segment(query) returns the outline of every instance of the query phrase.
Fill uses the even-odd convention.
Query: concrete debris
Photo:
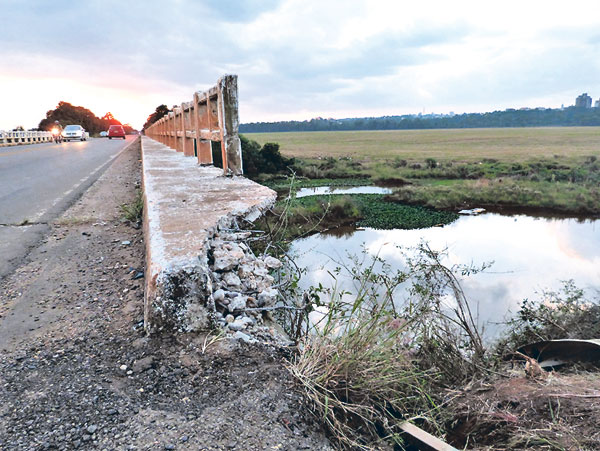
[[[242,283],[238,275],[233,272],[227,272],[223,277],[223,282],[227,287],[238,288],[242,285]]]
[[[262,307],[275,304],[278,295],[278,291],[273,288],[267,288],[261,292],[258,296],[258,305]]]
[[[252,337],[242,332],[238,331],[233,335],[233,339],[243,341],[247,343],[254,343],[258,340],[252,338]]]
[[[279,293],[273,286],[275,279],[271,274],[283,265],[279,260],[271,256],[259,257],[255,256],[246,244],[241,241],[250,237],[249,233],[228,231],[224,233],[216,233],[210,243],[211,248],[209,254],[213,256],[213,261],[208,260],[212,278],[213,290],[212,296],[215,303],[217,324],[221,325],[227,333],[235,332],[232,338],[249,343],[255,342],[257,337],[265,340],[279,339],[272,334],[265,335],[265,329],[263,316],[260,310],[248,311],[252,309],[274,306],[278,299]]]
[[[229,312],[233,312],[237,310],[242,310],[246,308],[247,298],[248,297],[241,294],[239,294],[229,303],[228,308]]]
[[[277,269],[281,267],[282,265],[281,261],[273,257],[269,256],[267,256],[264,260],[264,262],[267,267],[268,268],[273,269]]]
[[[229,324],[228,326],[230,330],[235,331],[240,331],[246,327],[246,324],[242,321],[240,319],[236,319],[236,320]]]

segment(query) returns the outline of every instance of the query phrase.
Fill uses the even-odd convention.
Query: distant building
[[[600,99],[598,100],[596,100],[594,104],[594,108],[600,108]]]
[[[586,93],[584,93],[577,97],[575,102],[575,106],[581,108],[591,108],[592,100],[592,98]]]

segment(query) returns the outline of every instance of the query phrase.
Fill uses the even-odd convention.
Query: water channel
[[[334,285],[352,291],[350,278],[337,277],[337,283],[330,274],[340,263],[349,264],[348,255],[361,255],[363,248],[371,255],[379,254],[393,269],[402,270],[405,266],[404,258],[397,246],[414,247],[422,240],[428,242],[431,248],[440,251],[446,249],[445,265],[495,263],[484,272],[462,279],[462,285],[480,324],[485,326],[487,339],[493,338],[501,328],[498,324],[514,314],[524,299],[540,299],[543,290],[560,290],[563,281],[572,279],[577,286],[596,298],[600,290],[600,219],[547,218],[522,215],[504,215],[487,213],[477,216],[464,216],[446,226],[414,230],[347,229],[314,235],[294,242],[291,250],[299,266],[308,268],[300,283],[303,288],[320,284],[326,287]]]

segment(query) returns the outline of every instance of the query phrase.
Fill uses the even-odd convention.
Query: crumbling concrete
[[[233,314],[242,312],[246,306],[256,306],[263,302],[274,302],[276,297],[270,285],[274,279],[267,273],[277,267],[277,260],[269,258],[268,262],[258,259],[236,242],[240,236],[224,232],[233,229],[238,221],[254,221],[275,202],[276,195],[274,191],[242,177],[225,177],[219,168],[200,166],[195,159],[187,158],[164,145],[147,137],[142,137],[142,152],[144,196],[144,229],[146,240],[145,328],[150,333],[165,331],[187,332],[206,328],[212,323],[227,323],[222,314],[224,306]],[[240,330],[248,327],[249,321],[234,317],[233,322],[239,320],[233,330],[243,323]],[[220,310],[214,305],[216,296]],[[222,292],[213,293],[214,287]]]

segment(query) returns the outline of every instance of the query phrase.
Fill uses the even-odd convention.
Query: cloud
[[[190,99],[194,90],[207,89],[223,73],[239,74],[242,121],[357,115],[400,114],[426,110],[482,111],[511,106],[556,106],[571,103],[576,94],[585,91],[600,97],[599,71],[600,51],[598,28],[600,21],[594,14],[595,1],[575,0],[569,3],[507,0],[496,4],[464,0],[453,2],[427,0],[417,3],[357,0],[279,0],[236,2],[232,0],[179,0],[167,3],[156,0],[123,2],[114,0],[56,1],[50,6],[44,0],[2,1],[4,20],[0,32],[0,75],[9,84],[0,88],[4,103],[16,103],[11,82],[38,93],[41,79],[46,89],[51,89],[49,80],[61,80],[59,99],[70,99],[67,81],[91,92],[85,98],[94,98],[93,90],[112,95],[112,101],[130,111],[149,111],[126,119],[140,125],[156,105],[149,104],[159,97],[170,105]],[[13,119],[0,110],[0,128],[12,125]],[[123,99],[142,99],[139,108],[125,107]],[[22,118],[30,125],[40,119]],[[42,105],[44,111],[53,105]]]

